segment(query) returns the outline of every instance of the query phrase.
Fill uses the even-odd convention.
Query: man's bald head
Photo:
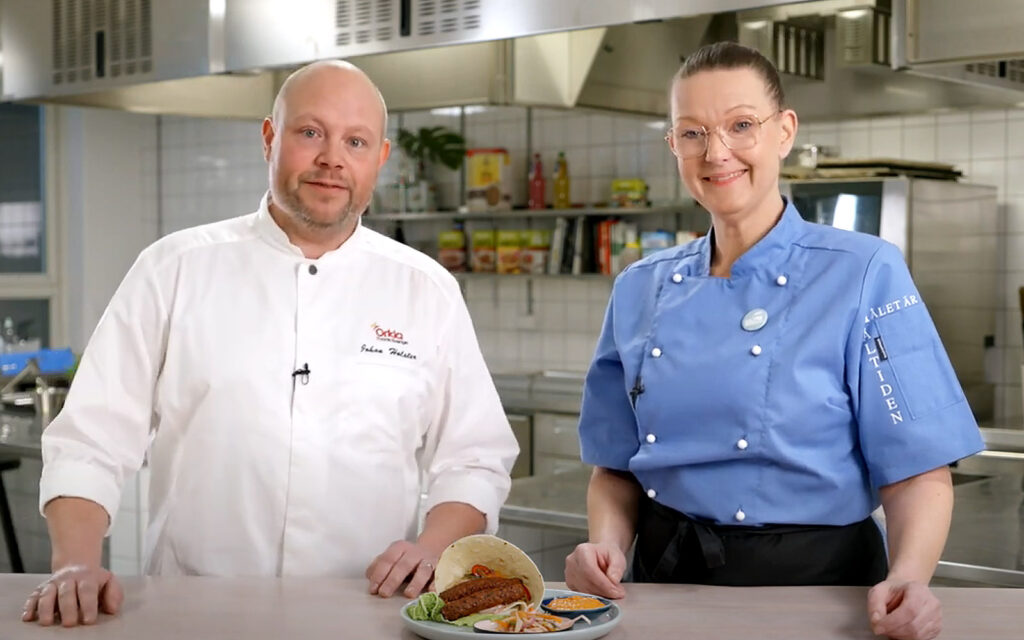
[[[275,128],[280,127],[289,94],[298,86],[314,78],[318,78],[326,74],[332,74],[349,75],[362,79],[372,90],[380,104],[382,118],[381,139],[386,135],[388,116],[386,104],[379,89],[362,70],[347,61],[337,60],[320,60],[312,63],[298,69],[289,75],[282,84],[275,98],[271,118]]]
[[[390,152],[390,142],[386,137],[386,107],[378,89],[363,72],[349,63],[338,61],[322,61],[306,66],[290,75],[279,90],[271,116],[263,120],[262,131],[264,157],[268,163],[270,194],[268,205],[271,215],[294,242],[296,238],[329,250],[337,247],[358,225],[358,219],[370,203],[378,175]]]

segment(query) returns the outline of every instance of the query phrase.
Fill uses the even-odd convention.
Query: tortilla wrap
[[[540,606],[544,593],[544,581],[539,569],[526,553],[514,545],[496,536],[480,534],[464,537],[449,545],[441,555],[436,566],[434,581],[438,594],[471,577],[471,570],[474,565],[484,565],[500,576],[521,579],[532,597],[528,604]]]

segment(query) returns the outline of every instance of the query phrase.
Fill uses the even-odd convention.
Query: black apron
[[[884,580],[887,574],[887,558],[880,530],[871,518],[844,526],[767,525],[758,527],[721,525],[699,521],[644,496],[641,500],[633,565],[633,582],[684,583],[730,586],[777,586],[832,585],[870,586]]]

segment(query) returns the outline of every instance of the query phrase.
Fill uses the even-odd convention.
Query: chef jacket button
[[[655,443],[657,439],[655,435],[656,434],[651,433],[646,436],[646,441],[651,444]]]
[[[755,356],[759,356],[762,352],[762,347],[759,345],[755,345],[751,348],[750,353]]]
[[[788,282],[788,278],[784,275],[779,275],[776,279],[776,284],[779,286],[785,286]]]
[[[310,264],[308,268],[308,271],[310,275],[315,275],[318,273],[318,269],[316,265]]]
[[[657,347],[654,347],[650,352],[652,357],[657,358],[661,357],[662,353],[661,349]]]
[[[741,508],[734,514],[734,517],[736,521],[741,522],[745,520],[746,516],[746,515]]]
[[[675,283],[679,283],[683,281],[683,276],[679,273],[674,273],[672,277],[672,281]]]
[[[743,450],[747,449],[749,445],[748,441],[746,439],[742,438],[737,441],[736,445],[738,449]]]
[[[657,493],[654,489],[648,489],[646,493],[647,495],[650,499],[654,499],[656,497]]]

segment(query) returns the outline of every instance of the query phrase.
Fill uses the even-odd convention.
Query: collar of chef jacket
[[[765,236],[738,258],[731,267],[731,277],[743,277],[778,262],[781,254],[789,250],[791,242],[798,237],[806,223],[791,202],[784,199],[784,210],[778,222]],[[714,231],[713,226],[706,236],[696,241],[693,246],[696,256],[687,262],[692,272],[685,275],[695,275],[706,276],[710,275],[711,257],[711,250],[714,245]]]
[[[304,258],[302,250],[291,242],[287,235],[270,214],[268,204],[270,195],[268,191],[261,199],[259,208],[256,214],[255,226],[260,235],[269,245],[286,253]],[[361,241],[364,231],[360,215],[355,229],[350,237],[336,249],[326,252],[319,258],[315,259],[318,263],[329,264],[347,253],[350,248]]]

